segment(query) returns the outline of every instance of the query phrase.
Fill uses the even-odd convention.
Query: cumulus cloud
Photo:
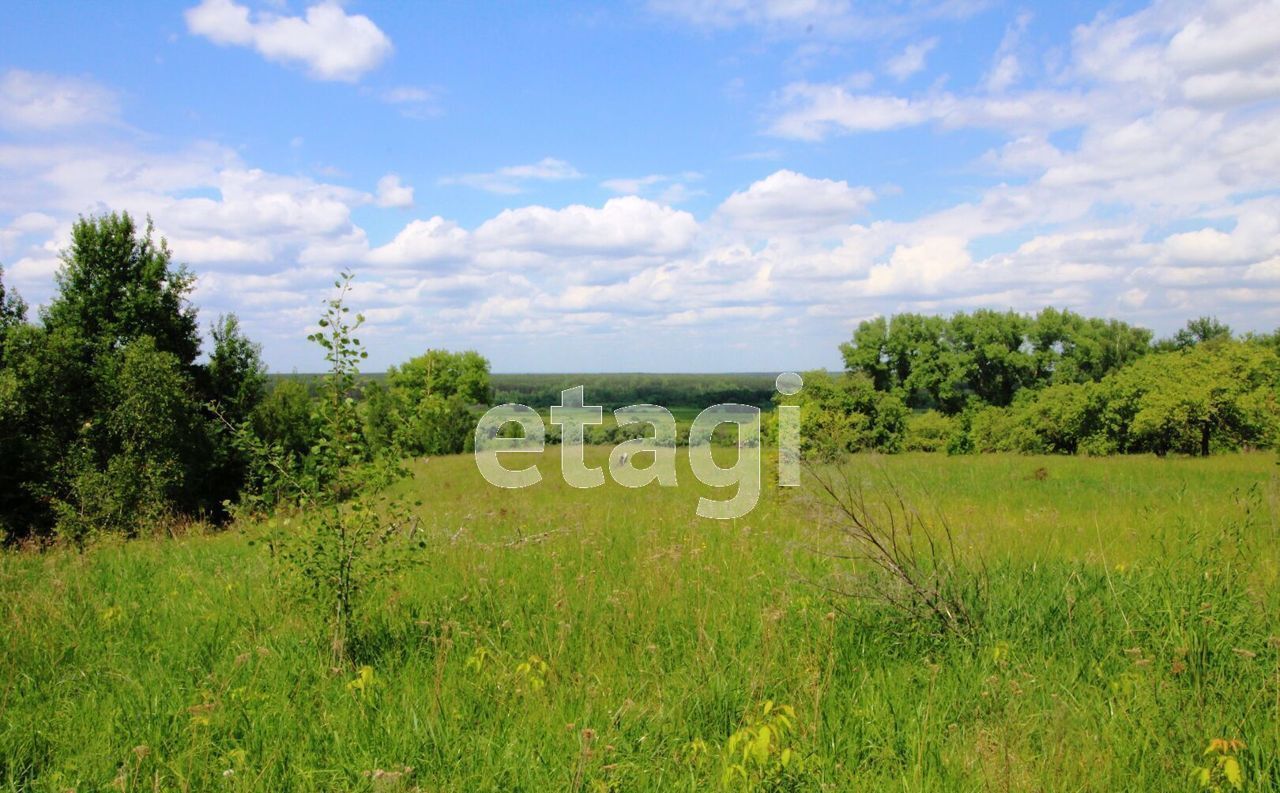
[[[203,0],[185,12],[188,31],[221,46],[241,46],[253,49],[270,61],[303,65],[314,79],[353,82],[377,67],[391,54],[393,47],[389,38],[372,20],[362,15],[348,15],[336,0],[327,0],[308,7],[301,17],[251,12],[248,7],[229,0]]]
[[[851,225],[875,197],[873,191],[866,187],[851,187],[847,182],[813,178],[788,170],[780,170],[740,191],[732,194],[718,207],[717,216],[727,224],[743,232],[756,235],[797,234],[819,234]]]
[[[378,206],[386,208],[408,208],[413,206],[414,200],[414,191],[412,187],[401,183],[399,175],[393,174],[387,174],[378,181],[376,188],[376,202]]]
[[[551,206],[513,199],[504,210],[464,222],[431,210],[392,229],[355,222],[382,207],[410,205],[409,187],[389,174],[371,192],[253,167],[234,149],[206,144],[164,150],[154,143],[64,142],[57,136],[0,141],[0,250],[14,279],[33,302],[48,294],[58,251],[76,214],[111,209],[151,212],[181,259],[200,266],[200,304],[207,313],[236,308],[276,361],[288,361],[339,266],[360,270],[358,303],[370,318],[370,338],[396,339],[374,353],[380,364],[397,362],[408,345],[473,346],[492,353],[499,368],[513,368],[513,356],[570,333],[597,340],[601,357],[564,368],[594,367],[609,361],[659,368],[677,352],[738,366],[793,361],[798,351],[821,349],[820,366],[858,318],[903,310],[952,311],[984,305],[1033,311],[1049,303],[1101,315],[1116,314],[1167,332],[1190,316],[1212,310],[1234,326],[1258,328],[1280,321],[1280,99],[1269,79],[1280,66],[1265,3],[1237,0],[1198,5],[1162,2],[1126,15],[1101,16],[1075,30],[1059,59],[1050,64],[1015,41],[995,52],[970,86],[947,84],[872,93],[865,81],[797,82],[780,90],[767,122],[774,134],[807,142],[926,124],[939,137],[961,127],[989,130],[992,148],[975,160],[959,197],[913,192],[883,209],[857,172],[785,169],[736,184],[677,171],[618,175],[598,183],[614,198]],[[551,158],[441,180],[508,195],[584,177],[568,161]],[[727,24],[782,25],[788,10],[741,3],[707,6]],[[701,216],[674,208],[676,185],[713,190],[720,204]],[[818,163],[825,149],[785,143],[777,156]],[[1006,54],[1018,62],[1000,76]]]
[[[406,265],[427,263],[461,258],[466,254],[469,237],[468,233],[454,222],[436,216],[426,220],[414,220],[398,233],[392,241],[371,251],[368,258],[374,264]]]
[[[46,74],[14,69],[0,73],[0,126],[12,130],[46,131],[115,121],[118,111],[118,103],[114,92],[89,79]]]
[[[669,255],[683,251],[689,247],[698,231],[698,224],[692,215],[639,197],[629,196],[610,199],[600,208],[572,205],[559,210],[536,206],[505,210],[475,229],[476,244],[492,249],[529,251],[553,254],[582,253],[634,255]]]

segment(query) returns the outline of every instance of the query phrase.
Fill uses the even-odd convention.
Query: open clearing
[[[694,517],[698,486],[680,449],[680,488],[572,490],[558,474],[558,448],[539,457],[544,482],[526,491],[500,491],[482,482],[469,455],[414,463],[428,544],[421,565],[378,591],[357,651],[362,674],[327,669],[319,640],[276,585],[262,526],[240,526],[220,534],[100,544],[82,554],[68,550],[0,555],[5,637],[0,646],[0,783],[8,790],[251,790],[673,790],[717,787],[730,765],[725,743],[771,702],[793,706],[795,726],[782,740],[794,764],[784,773],[746,766],[747,781],[801,790],[1190,790],[1210,739],[1231,739],[1248,790],[1280,790],[1280,535],[1274,454],[1238,454],[1196,459],[904,455],[853,459],[860,476],[892,479],[925,514],[945,513],[965,559],[986,561],[989,590],[979,634],[969,644],[872,604],[828,594],[854,564],[822,554],[840,548],[793,493],[767,488],[758,508],[745,519],[723,523]],[[607,450],[595,448],[587,460],[599,465]]]

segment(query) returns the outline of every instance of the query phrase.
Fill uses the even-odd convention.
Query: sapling
[[[317,408],[318,438],[309,453],[306,471],[300,474],[286,461],[283,452],[254,439],[246,427],[238,434],[254,449],[262,468],[273,472],[276,488],[285,492],[298,509],[297,520],[280,520],[270,541],[274,556],[298,584],[300,595],[322,615],[336,666],[349,662],[353,624],[364,597],[372,585],[403,570],[415,560],[415,552],[422,547],[417,520],[406,501],[389,495],[388,487],[409,474],[399,462],[370,453],[355,397],[359,381],[359,363],[368,356],[356,334],[364,319],[359,313],[352,319],[346,301],[353,275],[344,272],[334,284],[340,293],[328,302],[317,332],[307,338],[323,347],[329,369],[323,380]]]

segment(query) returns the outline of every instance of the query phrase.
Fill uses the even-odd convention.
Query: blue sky
[[[1273,1],[1024,4],[954,0],[854,4],[838,0],[659,0],[603,5],[192,0],[175,4],[18,4],[0,29],[0,258],[7,280],[36,305],[48,299],[59,252],[77,214],[119,209],[152,216],[180,259],[201,276],[195,299],[206,322],[229,310],[240,315],[274,370],[316,370],[321,358],[304,340],[339,268],[354,270],[374,369],[397,363],[429,347],[478,348],[501,371],[707,371],[797,369],[839,365],[836,347],[862,318],[905,310],[943,312],[982,307],[1032,311],[1049,304],[1129,319],[1168,334],[1191,316],[1212,312],[1242,330],[1280,325],[1280,7]]]

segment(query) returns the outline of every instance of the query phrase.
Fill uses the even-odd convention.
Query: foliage
[[[1229,326],[1210,316],[1204,316],[1191,320],[1170,339],[1162,340],[1157,344],[1157,349],[1166,350],[1184,350],[1202,343],[1211,343],[1230,340],[1232,336],[1232,332]]]
[[[283,455],[300,462],[309,452],[316,438],[316,430],[310,391],[304,383],[293,379],[281,379],[276,381],[250,416],[250,424],[256,436],[268,444],[279,448]]]
[[[219,318],[212,331],[214,346],[207,365],[203,368],[204,396],[211,403],[210,408],[221,420],[235,426],[247,423],[265,397],[266,369],[261,359],[261,347],[247,338],[241,330],[238,318],[233,313]],[[215,434],[208,464],[207,485],[210,500],[219,505],[232,503],[249,479],[251,464],[248,454],[225,431]]]
[[[413,560],[418,526],[405,501],[388,497],[385,489],[406,474],[395,462],[374,459],[368,444],[354,394],[359,378],[359,362],[368,356],[355,334],[364,319],[358,314],[352,322],[345,302],[352,276],[346,272],[335,284],[340,293],[329,301],[318,332],[308,338],[323,348],[331,369],[323,380],[317,406],[316,437],[309,454],[306,476],[297,476],[281,458],[280,448],[255,443],[244,428],[240,437],[293,489],[291,495],[301,509],[298,526],[284,519],[273,537],[273,547],[307,603],[315,608],[325,625],[335,664],[350,661],[358,613],[370,586],[407,566]]]
[[[0,434],[7,464],[0,478],[0,526],[10,541],[57,533],[80,542],[98,531],[134,535],[165,517],[222,516],[222,503],[237,496],[248,471],[228,436],[220,435],[210,406],[237,421],[250,414],[261,396],[264,376],[257,348],[242,333],[235,317],[222,318],[213,331],[215,347],[207,366],[195,362],[200,346],[195,309],[188,302],[194,276],[175,263],[164,239],[155,241],[150,222],[140,229],[127,213],[81,219],[75,224],[56,279],[58,291],[44,311],[40,327],[23,323],[20,300],[0,295],[4,329],[0,357]]]
[[[788,705],[780,705],[768,700],[758,707],[748,712],[745,723],[729,737],[722,751],[721,786],[727,789],[770,790],[803,789],[804,785],[804,758],[794,744],[798,730],[796,710]]]
[[[935,452],[945,450],[949,439],[954,432],[954,419],[934,410],[919,412],[908,417],[906,432],[903,443],[903,451],[912,451]]]
[[[107,351],[144,336],[152,337],[158,350],[173,354],[184,368],[194,364],[200,345],[195,309],[187,302],[195,278],[184,266],[174,265],[166,240],[155,241],[150,219],[141,231],[128,213],[101,216],[80,219],[72,228],[70,247],[62,255],[62,265],[56,276],[58,293],[42,314],[44,326],[51,331],[66,327],[88,341],[95,352]]]
[[[861,322],[849,342],[840,345],[847,371],[868,375],[878,391],[897,392],[911,408],[935,408],[951,415],[961,412],[973,398],[987,405],[1008,406],[1020,390],[1053,384],[1094,382],[1148,353],[1151,332],[1116,321],[1084,317],[1069,311],[1047,308],[1034,316],[984,310],[944,317],[903,314]]]
[[[831,460],[848,453],[869,450],[892,452],[900,450],[906,431],[908,410],[894,394],[876,391],[871,379],[862,375],[843,375],[835,377],[821,370],[804,374],[804,388],[794,396],[777,396],[778,405],[796,405],[800,406],[802,455],[814,459]]]
[[[16,291],[11,289],[6,289],[3,278],[4,270],[0,266],[0,366],[3,366],[6,339],[13,328],[20,326],[26,322],[27,305]]]
[[[1232,790],[1244,790],[1244,773],[1237,755],[1245,746],[1244,742],[1237,739],[1227,739],[1215,738],[1210,741],[1203,754],[1206,765],[1198,766],[1193,776],[1200,789],[1217,793]]]
[[[775,373],[715,374],[678,374],[610,373],[606,374],[495,374],[490,377],[494,389],[493,404],[513,403],[524,404],[537,408],[559,403],[561,391],[581,385],[590,404],[597,404],[608,410],[638,404],[656,404],[671,408],[689,407],[701,409],[716,404],[747,404],[762,408],[768,408],[775,394]]]
[[[458,453],[467,449],[477,421],[471,408],[487,404],[492,395],[489,379],[489,361],[473,351],[454,353],[442,350],[429,350],[424,354],[388,371],[386,394],[379,388],[371,388],[368,415],[369,425],[380,441],[402,452],[413,455]]]

